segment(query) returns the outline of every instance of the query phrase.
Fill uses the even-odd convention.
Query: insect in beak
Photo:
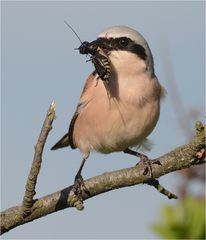
[[[96,73],[97,73],[100,79],[107,82],[108,83],[111,76],[111,66],[109,58],[106,51],[102,48],[99,46],[101,45],[99,39],[95,40],[91,42],[86,41],[82,42],[80,38],[73,28],[65,21],[64,21],[66,25],[70,28],[77,37],[79,40],[81,44],[79,48],[75,48],[75,50],[79,50],[79,53],[82,54],[90,55],[90,59],[94,65]]]

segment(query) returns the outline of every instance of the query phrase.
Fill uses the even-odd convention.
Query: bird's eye
[[[120,46],[126,47],[128,44],[129,43],[127,38],[120,38],[119,42]]]

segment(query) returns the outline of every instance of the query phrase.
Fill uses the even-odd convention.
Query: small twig
[[[157,179],[151,179],[147,181],[144,183],[148,183],[147,184],[152,186],[156,188],[157,190],[158,191],[164,195],[165,195],[170,199],[177,199],[178,197],[174,194],[169,191],[161,185]]]
[[[43,149],[48,135],[50,130],[52,129],[52,123],[55,118],[55,106],[54,102],[52,102],[47,112],[46,117],[41,130],[37,143],[35,146],[35,152],[32,164],[29,175],[28,176],[25,188],[25,193],[23,198],[22,207],[22,217],[25,217],[29,215],[31,211],[31,209],[34,203],[34,195],[36,194],[35,189],[38,175],[40,171],[41,166]]]

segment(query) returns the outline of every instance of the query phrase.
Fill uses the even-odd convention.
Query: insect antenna
[[[68,27],[69,27],[79,40],[81,44],[83,43],[78,35],[75,31],[69,24],[68,21],[67,23],[65,19],[64,22]]]

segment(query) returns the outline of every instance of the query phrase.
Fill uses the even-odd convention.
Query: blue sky
[[[2,210],[22,202],[26,179],[30,168],[36,142],[47,110],[51,102],[55,100],[57,118],[53,125],[53,129],[48,138],[43,155],[43,162],[37,185],[36,198],[71,185],[81,161],[81,155],[78,150],[65,149],[51,152],[50,147],[67,131],[70,120],[74,112],[86,78],[93,68],[91,62],[86,63],[86,58],[73,49],[81,44],[64,23],[66,19],[75,29],[83,40],[93,41],[101,31],[112,25],[126,25],[139,31],[147,40],[153,53],[156,74],[168,93],[166,99],[162,102],[161,115],[157,126],[149,138],[155,143],[152,150],[148,155],[151,159],[161,155],[186,142],[188,138],[188,128],[192,133],[195,120],[204,120],[204,79],[205,75],[204,46],[204,1],[177,1],[171,2],[167,1],[97,2],[93,1],[35,2],[11,2],[7,1],[1,3],[1,52],[2,56],[1,73],[1,121],[2,143],[1,179],[2,183],[1,202]],[[156,238],[149,226],[160,219],[160,207],[165,204],[176,204],[176,200],[169,200],[149,186],[143,185],[113,191],[93,198],[85,202],[85,209],[82,213],[74,209],[68,209],[45,217],[12,230],[2,237],[9,239],[16,238],[26,239],[37,238],[144,238]],[[133,157],[118,153],[107,155],[93,153],[88,160],[83,171],[84,179],[107,172],[135,165],[137,160]],[[174,173],[160,178],[160,182],[171,191],[176,192],[179,179],[178,174]],[[196,191],[204,191],[197,186]]]

